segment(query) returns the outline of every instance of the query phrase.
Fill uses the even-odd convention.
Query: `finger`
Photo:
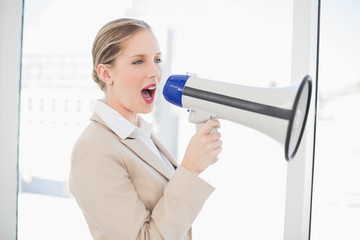
[[[215,154],[218,155],[221,153],[222,149],[221,145],[219,148],[218,146],[215,150]]]
[[[209,140],[212,141],[216,141],[220,139],[221,137],[221,133],[219,132],[214,132],[209,135]]]
[[[220,126],[220,125],[219,121],[211,119],[210,119],[200,128],[199,133],[202,134],[209,134],[211,130],[211,129],[215,128],[219,128]]]
[[[219,140],[214,142],[210,145],[210,147],[212,150],[216,150],[218,148],[222,146],[222,142],[223,141]]]

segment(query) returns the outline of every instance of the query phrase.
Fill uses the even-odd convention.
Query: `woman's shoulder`
[[[124,148],[116,135],[94,122],[90,122],[89,124],[83,131],[75,142],[72,150],[71,157],[72,165],[81,166],[79,165],[88,166],[84,169],[94,168],[94,169],[98,168],[102,164],[111,163],[116,162],[122,164],[124,156]]]
[[[79,146],[85,145],[89,146],[94,145],[101,145],[107,142],[115,141],[119,141],[117,135],[108,128],[105,126],[97,122],[91,121],[78,137],[75,143],[74,147]]]

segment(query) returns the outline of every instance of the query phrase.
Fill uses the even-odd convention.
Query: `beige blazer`
[[[162,161],[145,145],[134,136],[122,140],[110,129],[106,125],[100,117],[94,113],[88,126],[80,136],[74,146],[72,154],[70,181],[70,190],[83,212],[93,238],[97,240],[107,240],[157,239],[176,240],[191,239],[191,226],[203,205],[212,192],[214,188],[190,171],[177,164],[173,157],[152,134],[152,138],[155,144],[177,169],[172,177],[171,172]]]

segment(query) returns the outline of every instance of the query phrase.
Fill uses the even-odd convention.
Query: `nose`
[[[161,68],[158,64],[154,63],[153,63],[149,65],[148,74],[151,79],[152,78],[158,79],[158,82],[160,82],[160,78],[162,73]]]

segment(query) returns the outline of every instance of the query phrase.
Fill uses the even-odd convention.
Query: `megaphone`
[[[194,123],[199,126],[211,118],[224,119],[244,125],[259,131],[271,137],[279,142],[284,146],[285,158],[288,161],[294,158],[299,147],[305,128],[311,100],[312,82],[311,78],[308,74],[298,83],[291,86],[279,88],[261,88],[234,84],[200,78],[196,76],[182,75],[171,75],[167,80],[163,89],[163,95],[167,101],[177,106],[189,109],[189,121]]]

